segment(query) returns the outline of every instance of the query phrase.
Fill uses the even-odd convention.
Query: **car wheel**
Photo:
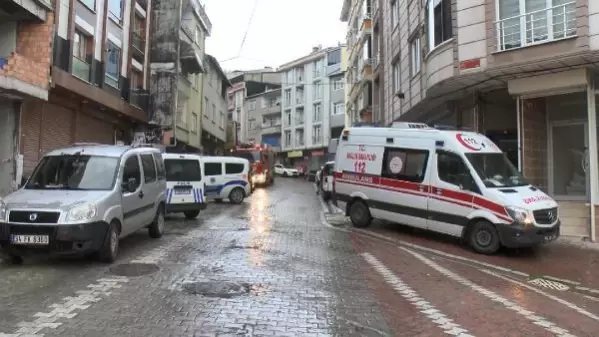
[[[494,225],[487,221],[482,220],[475,223],[468,233],[469,233],[468,240],[471,247],[478,253],[490,255],[498,251],[501,245],[499,235]]]
[[[242,189],[237,187],[232,190],[229,195],[229,201],[233,204],[241,204],[243,201],[245,197],[244,192]]]
[[[16,265],[21,265],[24,263],[24,259],[22,256],[18,255],[11,255],[13,254],[9,255],[9,260],[11,264]]]
[[[283,176],[286,177],[290,176],[289,175],[287,172],[283,172]]]
[[[162,237],[164,233],[165,221],[164,210],[163,206],[159,206],[157,213],[154,220],[150,225],[148,228],[149,236],[156,239]]]
[[[106,263],[113,263],[116,259],[118,254],[119,248],[119,239],[118,224],[114,221],[110,223],[108,228],[107,233],[102,246],[96,255],[99,261]]]
[[[200,211],[196,211],[198,210],[194,211],[190,211],[184,212],[184,214],[187,220],[192,220],[197,218],[200,213]]]
[[[360,200],[356,200],[350,205],[349,212],[350,219],[354,227],[360,228],[364,228],[369,226],[372,220],[372,218],[368,206],[364,202]]]

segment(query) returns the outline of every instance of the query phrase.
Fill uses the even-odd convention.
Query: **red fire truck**
[[[249,160],[251,167],[251,181],[253,185],[270,185],[274,183],[274,177],[275,153],[268,145],[252,144],[241,144],[235,147],[237,148],[231,150],[230,155],[231,156],[243,158]]]

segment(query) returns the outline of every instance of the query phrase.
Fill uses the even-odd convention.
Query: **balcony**
[[[181,43],[180,46],[180,57],[182,69],[184,73],[201,73],[205,72],[204,64],[201,56],[201,52],[199,48],[193,41],[193,34],[190,32],[188,27],[184,25],[181,30],[185,33],[179,35]]]
[[[129,99],[130,97],[130,104],[144,111],[145,112],[149,113],[149,109],[150,93],[148,90],[140,89],[131,89]]]
[[[303,97],[300,98],[301,97],[296,97],[296,105],[297,105],[301,106],[304,105],[305,101]],[[302,95],[303,96],[303,92]]]
[[[269,102],[266,106],[263,111],[263,115],[279,114],[281,113],[281,109],[280,102]]]
[[[370,59],[365,59],[361,67],[360,77],[360,81],[368,81],[372,80],[373,71],[373,67],[372,65],[374,62],[372,58]]]
[[[73,56],[72,59],[72,74],[76,77],[84,81],[89,82],[90,82],[91,73],[90,72],[90,64],[85,62],[85,61],[80,59],[77,57]]]
[[[133,31],[132,36],[132,44],[134,52],[139,56],[143,56],[145,53],[145,47],[146,45],[145,38],[140,35],[139,33]]]
[[[0,0],[0,12],[4,12],[7,16],[1,15],[2,20],[14,21],[25,20],[35,20],[39,22],[43,22],[46,21],[47,12],[53,10],[52,1],[48,0],[25,1],[21,0]]]
[[[497,38],[498,50],[501,51],[530,46],[572,37],[576,35],[576,1],[566,3],[545,9],[530,12],[525,14],[502,19],[495,22],[497,34]]]
[[[192,85],[191,81],[185,76],[183,75],[179,75],[178,81],[178,85],[179,97],[184,96],[184,98],[189,98],[190,94],[191,96]]]
[[[261,134],[280,134],[281,132],[281,121],[279,120],[277,121],[270,121],[262,124],[261,129]]]

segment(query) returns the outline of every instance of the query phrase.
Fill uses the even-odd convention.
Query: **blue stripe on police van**
[[[167,202],[169,205],[172,201],[173,189],[168,189],[167,196]]]
[[[197,203],[199,202],[198,190],[195,188],[193,189],[194,197],[194,202]]]

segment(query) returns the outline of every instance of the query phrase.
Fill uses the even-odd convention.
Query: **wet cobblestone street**
[[[312,184],[300,179],[280,179],[272,187],[257,190],[241,205],[213,204],[193,222],[174,215],[168,221],[165,237],[153,241],[142,231],[122,241],[119,261],[109,266],[78,258],[27,261],[22,267],[0,262],[0,336],[327,336],[599,336],[599,293],[577,290],[571,285],[555,289],[529,282],[532,268],[517,256],[487,257],[473,256],[457,244],[440,243],[434,238],[419,237],[408,241],[396,231],[378,224],[366,230],[354,230],[341,215],[324,214],[327,209],[316,196]],[[501,269],[502,260],[510,260],[511,269]],[[434,246],[446,255],[422,249]]]

